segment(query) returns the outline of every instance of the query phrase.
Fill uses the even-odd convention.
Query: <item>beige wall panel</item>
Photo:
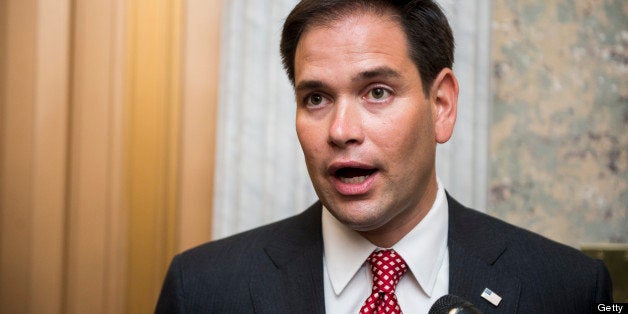
[[[2,27],[2,58],[0,92],[2,99],[0,158],[2,162],[1,178],[1,233],[2,243],[0,247],[1,266],[0,313],[60,313],[62,308],[63,282],[63,254],[65,213],[68,92],[69,1],[21,1],[13,0],[0,3]]]
[[[1,88],[2,92],[1,141],[3,147],[2,164],[2,181],[0,200],[1,204],[0,231],[1,235],[0,254],[0,310],[7,313],[28,313],[28,303],[30,299],[30,252],[32,209],[33,152],[34,112],[35,49],[36,1],[8,1],[2,4],[6,7],[5,18],[1,21],[5,26],[6,31],[2,36],[3,45],[6,47]]]
[[[153,310],[170,257],[176,249],[176,226],[177,221],[179,156],[180,64],[180,44],[181,2],[166,0],[129,0],[127,41],[128,45],[127,89],[126,112],[128,119],[127,163],[128,167],[127,190],[129,213],[129,249],[127,311],[131,313],[145,313]]]
[[[114,292],[124,286],[124,272],[120,270],[120,263],[125,260],[124,241],[125,234],[123,208],[119,199],[122,180],[120,173],[120,104],[121,95],[119,82],[122,76],[119,47],[123,41],[119,36],[119,5],[117,1],[75,1],[74,28],[72,99],[72,119],[69,223],[68,236],[66,312],[71,313],[95,313],[113,312],[120,307],[120,291]]]
[[[182,112],[182,129],[180,226],[179,231],[179,252],[210,240],[211,235],[215,153],[216,122],[218,93],[221,12],[220,1],[188,0],[184,10],[184,55],[182,93],[183,97]]]
[[[37,43],[35,94],[36,111],[34,115],[35,127],[33,167],[33,205],[31,249],[31,271],[30,290],[32,294],[30,304],[32,313],[61,313],[63,290],[64,227],[65,223],[68,113],[69,49],[70,0],[40,0],[38,4]]]
[[[105,296],[103,313],[124,313],[126,309],[127,266],[128,258],[128,209],[124,196],[124,142],[125,138],[124,127],[125,123],[124,110],[125,95],[124,91],[126,80],[125,76],[126,56],[125,34],[126,28],[126,0],[108,0],[111,4],[113,9],[111,35],[113,39],[111,43],[111,54],[110,108],[109,141],[109,187],[108,191],[109,209],[107,224],[108,224],[106,269],[105,274]]]

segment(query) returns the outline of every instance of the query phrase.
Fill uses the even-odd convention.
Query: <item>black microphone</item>
[[[441,297],[433,304],[428,313],[429,314],[482,314],[482,312],[475,308],[473,304],[468,301],[457,296],[449,294]]]

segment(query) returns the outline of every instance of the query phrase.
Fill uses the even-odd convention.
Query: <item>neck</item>
[[[389,248],[397,243],[421,222],[431,209],[435,201],[438,189],[438,185],[435,176],[428,183],[420,200],[414,207],[406,209],[400,213],[383,226],[374,230],[359,232],[365,238],[378,247]]]

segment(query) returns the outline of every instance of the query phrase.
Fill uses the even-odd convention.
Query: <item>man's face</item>
[[[318,196],[335,217],[348,226],[360,232],[386,232],[386,229],[397,228],[411,220],[421,219],[430,208],[435,196],[436,184],[434,164],[436,144],[433,113],[435,109],[424,93],[417,68],[409,56],[405,35],[399,24],[387,16],[359,13],[325,25],[311,27],[301,37],[295,55],[295,84],[297,105],[296,126],[298,137],[305,155],[308,171]]]

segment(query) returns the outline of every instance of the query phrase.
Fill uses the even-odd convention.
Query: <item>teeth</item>
[[[370,175],[364,175],[366,176],[347,177],[340,177],[340,179],[343,183],[354,184],[361,183],[365,181],[369,176]]]

